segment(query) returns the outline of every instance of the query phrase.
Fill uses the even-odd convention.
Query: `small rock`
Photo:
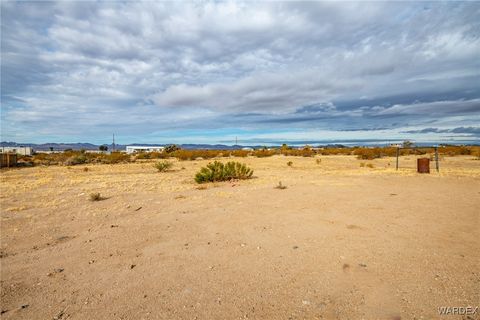
[[[298,249],[299,247],[295,245],[294,247],[293,245],[293,249]]]
[[[305,305],[310,305],[310,301],[304,300],[302,300],[302,304]]]
[[[21,309],[25,309],[25,308],[29,307],[29,304],[25,304],[21,306]]]
[[[95,263],[95,260],[91,260],[90,259],[89,264],[91,264]]]
[[[247,245],[244,243],[242,243],[241,246],[244,247]]]
[[[360,263],[359,266],[362,267],[366,268],[368,266],[366,264]]]
[[[114,228],[118,227],[118,225],[112,225],[109,227]]]
[[[136,265],[135,264],[131,264],[130,267],[130,269],[132,269],[136,267]]]

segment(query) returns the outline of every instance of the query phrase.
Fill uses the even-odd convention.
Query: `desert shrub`
[[[278,189],[282,189],[282,190],[287,188],[287,186],[283,185],[281,181],[279,181],[278,185],[274,188]]]
[[[365,167],[365,163],[363,162],[361,162],[360,165],[360,167]]]
[[[313,149],[309,148],[298,149],[288,148],[281,148],[280,151],[280,153],[286,156],[296,156],[311,157],[315,155],[315,151]]]
[[[160,161],[155,164],[154,167],[160,172],[164,172],[170,169],[173,165],[174,164],[166,160],[163,161]]]
[[[247,179],[252,177],[253,171],[244,164],[237,162],[228,162],[224,164],[218,161],[215,161],[202,168],[195,176],[195,181],[198,183],[212,182],[219,181],[225,181],[233,179]]]
[[[83,170],[84,172],[88,172],[89,170],[89,168],[88,167],[84,167]]]
[[[320,149],[318,152],[322,155],[349,155],[351,154],[353,150],[350,148],[323,148],[325,149]]]
[[[87,156],[83,153],[81,154],[69,157],[64,163],[66,165],[74,165],[83,164],[87,162]]]
[[[174,144],[170,145],[165,146],[164,152],[169,153],[171,153],[181,149],[181,148]]]
[[[252,152],[248,150],[234,150],[230,152],[230,156],[239,157],[246,157]]]
[[[374,165],[372,163],[368,163],[367,165],[366,163],[366,167],[370,168],[374,168]]]
[[[438,152],[441,154],[449,156],[464,155],[470,155],[474,147],[458,146],[443,146],[438,148]]]
[[[92,192],[89,196],[90,201],[98,201],[102,200],[101,194],[97,192],[93,193]]]
[[[221,150],[179,150],[172,152],[170,155],[180,160],[194,160],[198,158],[206,159],[210,159],[221,156],[224,152]]]
[[[131,162],[131,156],[128,154],[120,152],[113,152],[110,154],[101,154],[99,158],[100,162],[110,164],[122,163]]]
[[[287,166],[291,167],[293,164],[293,162],[292,161],[288,161],[287,164]]]
[[[359,159],[366,160],[370,160],[378,158],[381,158],[384,154],[381,148],[359,148],[354,150],[354,155],[357,155],[358,160]]]
[[[260,150],[257,150],[253,151],[253,155],[260,158],[273,156],[274,155],[277,153],[276,150],[259,149]]]
[[[151,153],[147,152],[140,152],[136,154],[136,159],[151,159]]]
[[[316,161],[317,166],[318,165],[321,164],[321,159],[317,158]]]

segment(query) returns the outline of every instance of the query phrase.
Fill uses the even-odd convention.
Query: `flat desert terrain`
[[[269,158],[238,158],[254,169],[254,179],[210,184],[201,189],[193,180],[194,174],[209,161],[175,161],[171,172],[158,173],[149,161],[129,164],[34,167],[1,171],[1,319],[401,319],[479,319],[480,310],[470,316],[439,315],[438,308],[476,306],[480,305],[480,161],[467,156],[441,158],[440,173],[416,174],[414,156],[400,158],[401,170],[395,171],[395,158],[361,161],[352,156],[321,156],[319,165],[314,158],[274,156]],[[91,192],[100,192],[105,199],[95,202],[88,200]],[[288,188],[282,190],[273,188],[280,182]],[[373,168],[359,166],[363,163],[373,163]]]

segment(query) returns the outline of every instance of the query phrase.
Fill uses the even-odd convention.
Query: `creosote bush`
[[[244,164],[237,162],[231,162],[223,163],[216,161],[202,168],[195,176],[195,181],[198,183],[202,183],[220,181],[225,181],[233,179],[250,179],[253,173],[253,170],[249,168]]]
[[[166,160],[163,161],[160,161],[155,164],[154,167],[160,172],[164,172],[169,170],[173,165],[174,164]]]
[[[287,164],[287,166],[291,167],[293,164],[293,162],[292,161],[288,161]]]

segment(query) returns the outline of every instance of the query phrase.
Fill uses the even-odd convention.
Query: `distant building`
[[[242,150],[247,151],[253,151],[254,149],[250,147],[243,147]]]
[[[29,156],[33,155],[34,151],[32,147],[17,146],[15,147],[0,147],[0,152],[3,153],[14,153],[16,154]]]
[[[165,148],[162,146],[126,146],[126,152],[130,154],[132,153],[147,152],[162,152]]]

